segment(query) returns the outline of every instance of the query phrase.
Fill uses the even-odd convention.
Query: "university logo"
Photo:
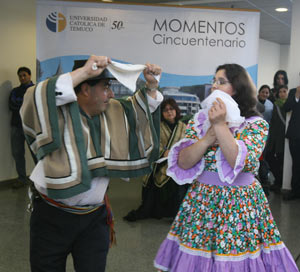
[[[47,16],[46,20],[46,24],[48,29],[53,32],[60,32],[64,30],[66,26],[66,20],[65,16],[61,13],[55,12],[53,12]]]

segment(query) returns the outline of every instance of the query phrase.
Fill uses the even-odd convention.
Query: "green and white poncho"
[[[131,98],[118,100],[111,99],[107,110],[99,115],[92,118],[88,117],[79,107],[77,101],[56,107],[56,98],[55,89],[57,77],[39,83],[39,84],[27,90],[21,110],[21,114],[25,136],[27,141],[38,160],[42,159],[49,198],[60,199],[68,198],[89,190],[92,178],[97,177],[134,177],[147,174],[151,171],[151,164],[159,157],[159,128],[160,118],[159,107],[152,115],[149,110],[146,92],[144,89],[137,91]]]

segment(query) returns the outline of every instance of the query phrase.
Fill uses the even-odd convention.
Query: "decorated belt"
[[[60,202],[58,202],[50,198],[49,198],[45,195],[40,193],[40,195],[44,201],[50,205],[58,208],[70,213],[77,214],[86,214],[91,213],[95,211],[105,204],[102,202],[96,205],[77,206],[69,206],[64,204]]]

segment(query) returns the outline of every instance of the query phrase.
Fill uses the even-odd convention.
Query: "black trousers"
[[[13,157],[15,161],[17,173],[18,173],[18,177],[19,181],[24,182],[26,182],[26,171],[25,150],[25,138],[24,134],[23,129],[22,127],[18,127],[12,126],[11,129],[11,148]]]
[[[268,152],[267,155],[266,159],[270,167],[270,169],[273,174],[275,178],[274,185],[278,188],[282,188],[283,174],[284,157],[284,153],[280,153],[276,154],[273,152]]]
[[[291,182],[292,192],[295,196],[300,197],[300,140],[295,140],[289,139],[289,146],[292,159],[292,178]]]
[[[40,198],[34,200],[33,206],[33,210],[30,221],[30,255],[31,271],[36,272],[65,272],[66,268],[66,260],[68,255],[72,254],[74,266],[76,272],[100,272],[105,271],[106,261],[109,245],[109,227],[106,222],[107,211],[105,205],[94,212],[84,215],[78,215],[66,212],[50,205]]]

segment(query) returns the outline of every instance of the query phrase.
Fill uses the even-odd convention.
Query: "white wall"
[[[28,66],[32,71],[32,78],[35,82],[35,71],[36,67],[35,63],[36,39],[35,23],[36,13],[34,0],[10,0],[1,5],[0,14],[0,28],[1,46],[0,57],[1,61],[0,72],[0,141],[0,181],[17,177],[13,159],[11,155],[10,140],[10,113],[8,107],[8,99],[9,93],[13,86],[19,85],[17,74],[16,75],[18,67],[23,66]],[[27,154],[27,161],[29,162],[27,166],[28,174],[32,168],[33,163],[29,154]]]
[[[261,39],[259,41],[258,68],[258,73],[257,88],[259,89],[262,85],[266,84],[270,86],[272,89],[273,85],[273,77],[277,70],[279,70],[280,66],[280,50],[281,48],[279,44]]]
[[[1,45],[0,88],[0,127],[1,131],[0,136],[0,181],[16,177],[14,162],[11,155],[10,140],[10,127],[9,123],[10,119],[10,115],[7,102],[10,90],[19,84],[16,73],[18,66],[28,66],[32,71],[32,78],[35,83],[36,75],[36,62],[35,64],[36,56],[36,29],[35,31],[36,17],[35,0],[11,0],[6,2],[5,7],[0,9],[0,22],[1,26],[0,31]],[[258,77],[258,88],[263,84],[268,84],[272,86],[274,73],[278,70],[288,68],[287,59],[289,46],[284,46],[264,40],[260,39],[259,46]],[[29,174],[33,168],[33,164],[29,153],[27,151],[27,173]]]
[[[283,71],[284,70],[288,72],[289,68],[289,61],[290,49],[290,45],[281,45],[280,48],[280,65]],[[292,87],[291,84],[290,87]]]
[[[299,82],[300,62],[299,46],[300,42],[300,31],[299,27],[300,21],[300,1],[293,1],[292,19],[291,40],[291,44],[289,53],[288,57],[289,61],[288,63],[289,83],[289,87],[292,88],[299,86],[300,80]]]

